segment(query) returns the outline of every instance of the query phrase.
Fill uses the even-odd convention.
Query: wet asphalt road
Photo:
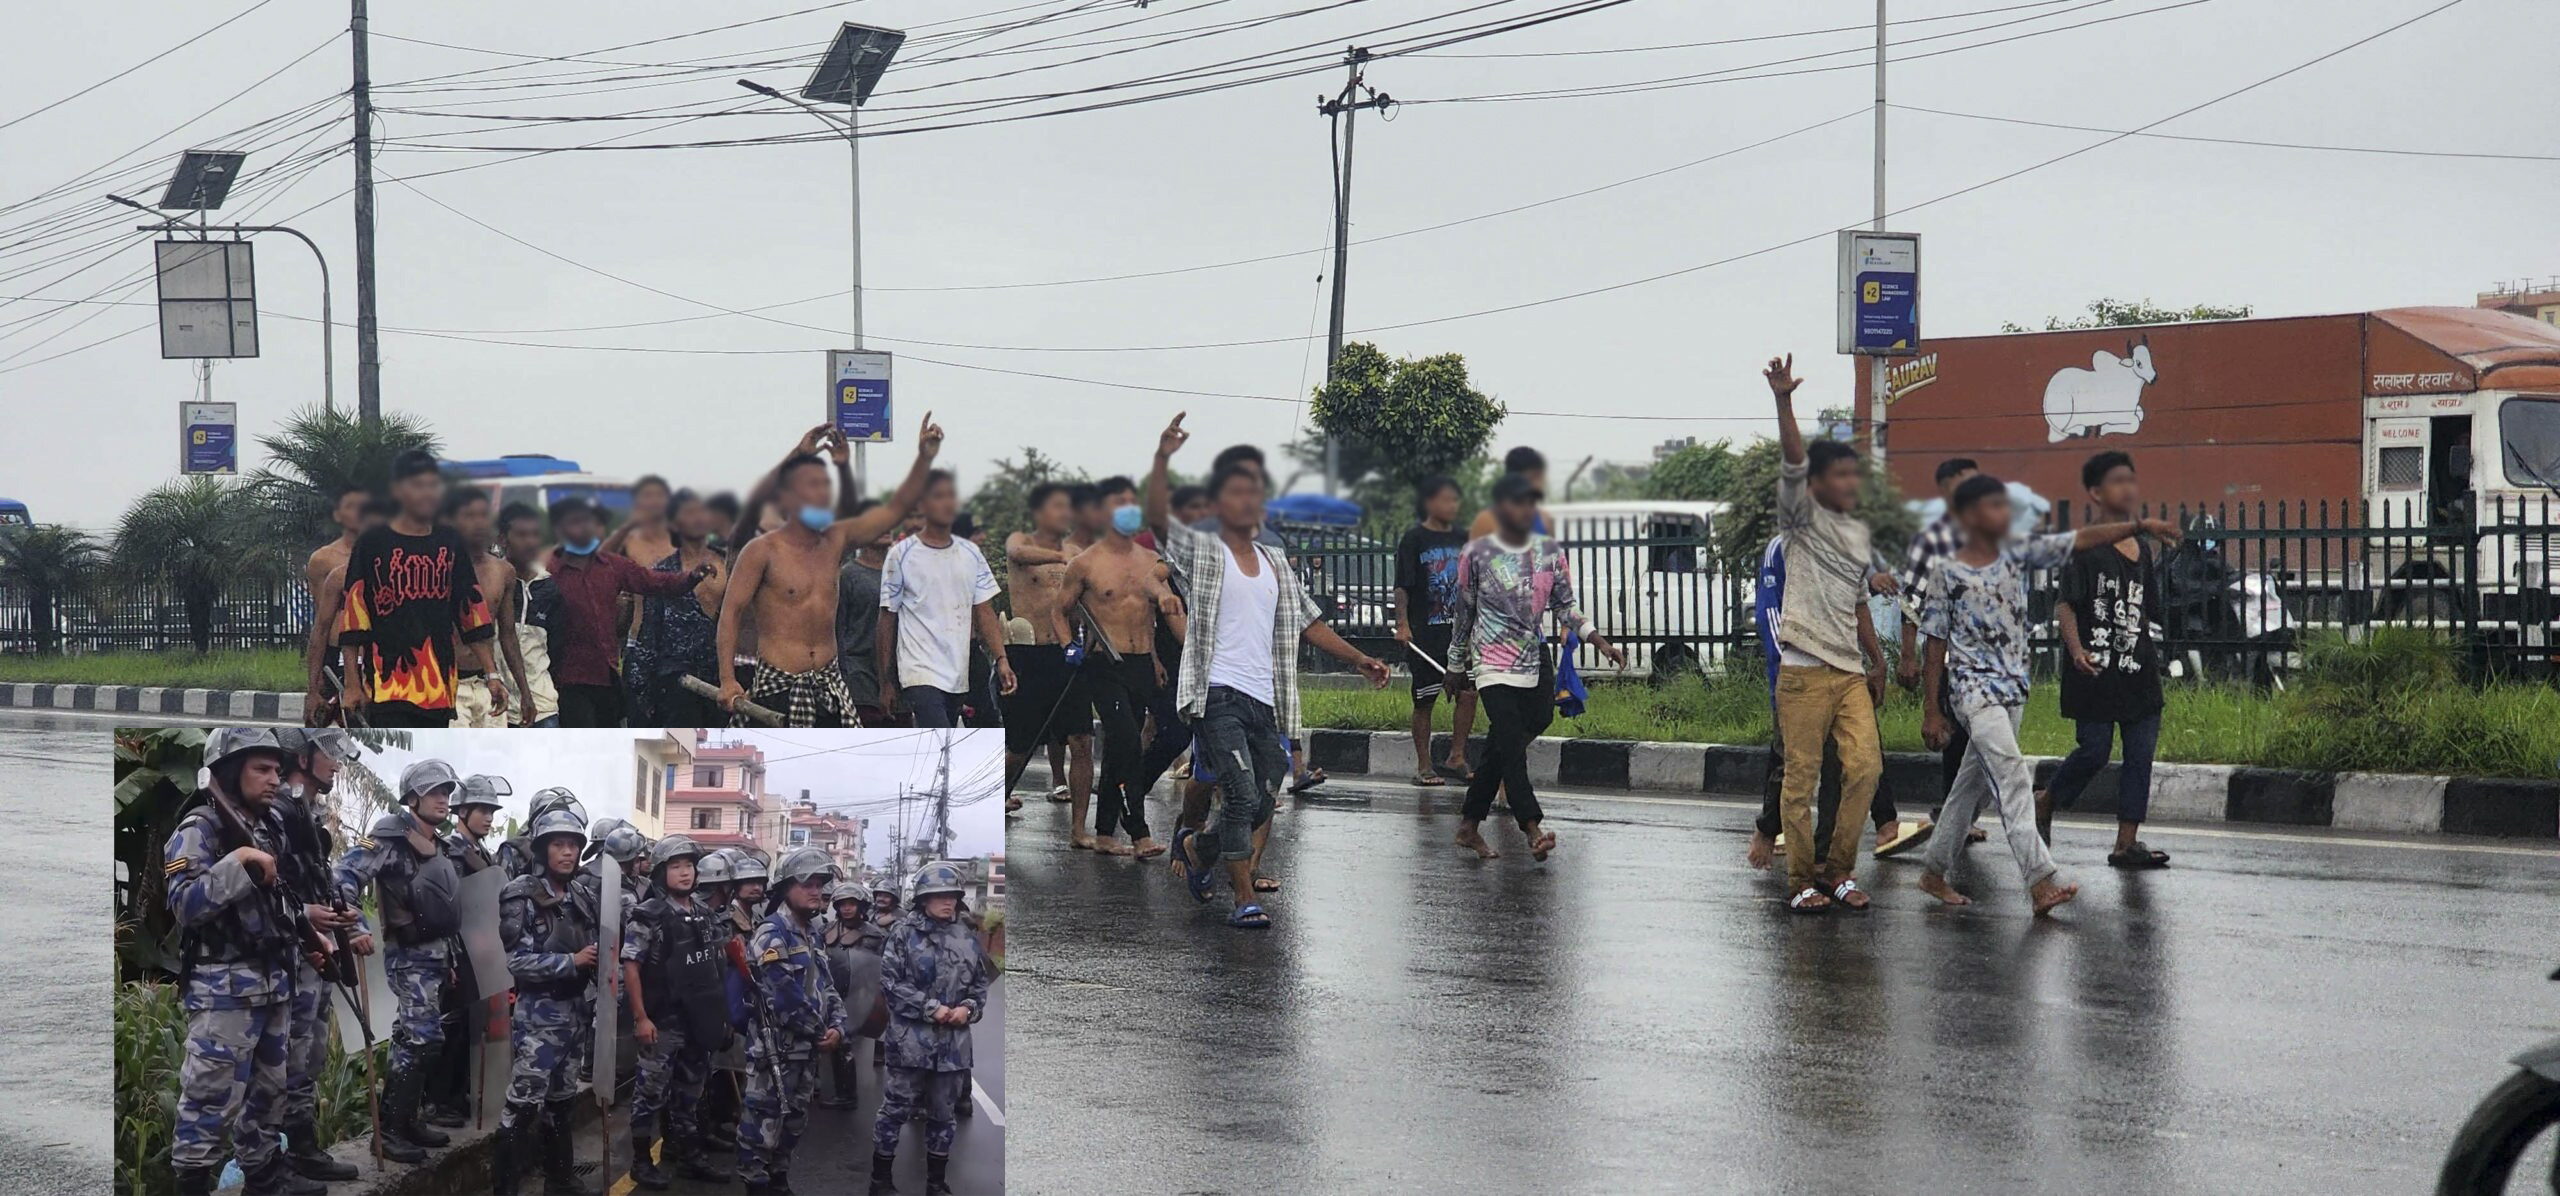
[[[0,907],[16,914],[0,921],[0,958],[11,960],[0,1004],[0,1041],[6,1044],[8,1065],[0,1068],[0,1192],[105,1191],[111,1182],[112,921],[110,896],[113,871],[110,742],[104,725],[13,716],[0,722],[0,765],[10,780],[0,799],[0,837],[16,866],[0,868]]]
[[[1451,845],[1460,793],[1343,778],[1310,797],[1372,797],[1370,805],[1298,804],[1281,812],[1267,869],[1284,882],[1268,932],[1228,930],[1224,889],[1197,906],[1165,867],[1067,850],[1065,808],[1032,798],[1008,838],[1013,978],[1026,994],[1010,1063],[1023,1074],[1010,1162],[1015,1192],[1498,1191],[2384,1193],[2428,1191],[2454,1127],[2505,1072],[2504,1058],[2560,1029],[2560,853],[2484,842],[2162,827],[2145,837],[2177,858],[2172,871],[2129,876],[2102,866],[2108,828],[2064,820],[2056,853],[2084,894],[2057,919],[2034,920],[1996,833],[1956,876],[1978,904],[1944,909],[1913,889],[1915,862],[1866,863],[1876,911],[1809,918],[1786,913],[1777,881],[1744,866],[1749,809],[1692,801],[1543,793],[1561,850],[1538,865],[1505,822],[1498,860],[1480,862]],[[1168,781],[1149,811],[1161,834],[1173,826]],[[2548,1140],[2518,1174],[2550,1175]]]

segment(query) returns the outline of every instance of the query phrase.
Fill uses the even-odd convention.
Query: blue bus
[[[29,508],[22,502],[6,498],[0,498],[0,532],[33,526]]]
[[[630,486],[622,481],[588,474],[576,461],[540,454],[514,454],[491,459],[445,461],[442,469],[449,483],[478,486],[490,494],[494,507],[501,510],[510,503],[522,503],[546,514],[552,505],[571,497],[588,499],[604,511],[609,526],[620,523],[631,510]]]

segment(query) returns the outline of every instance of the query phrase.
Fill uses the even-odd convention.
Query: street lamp
[[[754,80],[738,79],[739,86],[761,95],[795,105],[846,136],[851,164],[851,284],[853,349],[864,349],[863,320],[859,107],[872,94],[905,36],[901,31],[844,23],[797,98]],[[854,444],[856,489],[867,485],[867,444],[858,441]],[[848,113],[841,119],[817,105],[842,102]]]
[[[105,195],[108,200],[159,218],[161,223],[137,226],[141,231],[185,231],[184,217],[169,212],[198,211],[199,223],[193,227],[200,237],[214,230],[238,234],[265,232],[283,233],[301,241],[313,252],[320,269],[322,296],[324,410],[334,414],[333,326],[329,274],[325,256],[313,240],[295,228],[267,225],[208,225],[202,213],[220,209],[246,155],[238,152],[192,151],[185,152],[157,207],[113,194]]]

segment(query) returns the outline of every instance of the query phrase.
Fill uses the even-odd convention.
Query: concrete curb
[[[2328,773],[2202,764],[2164,763],[2154,765],[2150,816],[2163,820],[2325,827],[2350,830],[2560,839],[2560,781],[2361,773]],[[1755,798],[1763,792],[1767,766],[1766,747],[1541,737],[1528,754],[1531,778],[1539,785],[1646,793]],[[1308,755],[1313,763],[1331,773],[1401,775],[1413,751],[1408,733],[1311,729]],[[1925,811],[1938,802],[1940,762],[1934,753],[1887,753],[1882,781],[1904,810]],[[2072,807],[2075,813],[2105,815],[2115,812],[2118,766],[2110,763]],[[2029,757],[2041,785],[2061,762],[2055,757]],[[1433,760],[1444,760],[1450,748],[1447,734],[1434,737]],[[1466,757],[1480,764],[1485,741],[1471,736]]]
[[[0,709],[59,710],[77,712],[199,716],[211,720],[238,719],[299,725],[303,721],[305,694],[264,691],[29,683],[0,683]]]

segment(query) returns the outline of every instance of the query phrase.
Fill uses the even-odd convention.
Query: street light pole
[[[1873,112],[1873,212],[1870,231],[1884,232],[1887,212],[1886,179],[1886,129],[1887,123],[1886,68],[1887,0],[1876,0],[1875,94]],[[1890,390],[1885,356],[1877,355],[1866,358],[1870,377],[1870,447],[1873,467],[1881,472],[1886,462],[1886,423]]]
[[[1356,112],[1365,107],[1385,111],[1394,103],[1389,97],[1373,92],[1366,101],[1357,97],[1364,85],[1361,68],[1372,56],[1366,48],[1350,47],[1345,56],[1348,78],[1340,96],[1320,102],[1318,114],[1341,121],[1342,135],[1336,182],[1332,285],[1325,383],[1328,389],[1335,384],[1345,334],[1349,217]],[[1341,471],[1339,438],[1328,432],[1325,445],[1324,491],[1327,496],[1335,496]]]
[[[197,228],[200,234],[211,231],[224,231],[236,234],[266,232],[282,233],[298,239],[312,251],[319,267],[322,290],[322,323],[323,335],[324,411],[334,414],[334,379],[332,293],[329,270],[323,252],[312,239],[298,230],[286,226],[244,225],[209,226],[200,223]],[[182,230],[186,227],[178,218],[164,218],[162,223],[135,227],[143,231],[163,231]],[[155,215],[163,215],[156,210],[128,199],[110,194],[107,199]]]
[[[758,94],[793,104],[845,136],[849,150],[851,192],[850,210],[852,349],[865,349],[862,253],[860,139],[858,129],[858,105],[849,102],[847,116],[841,120],[812,103],[751,80],[740,79],[739,85]],[[867,493],[867,441],[853,444],[855,484],[858,492]]]

